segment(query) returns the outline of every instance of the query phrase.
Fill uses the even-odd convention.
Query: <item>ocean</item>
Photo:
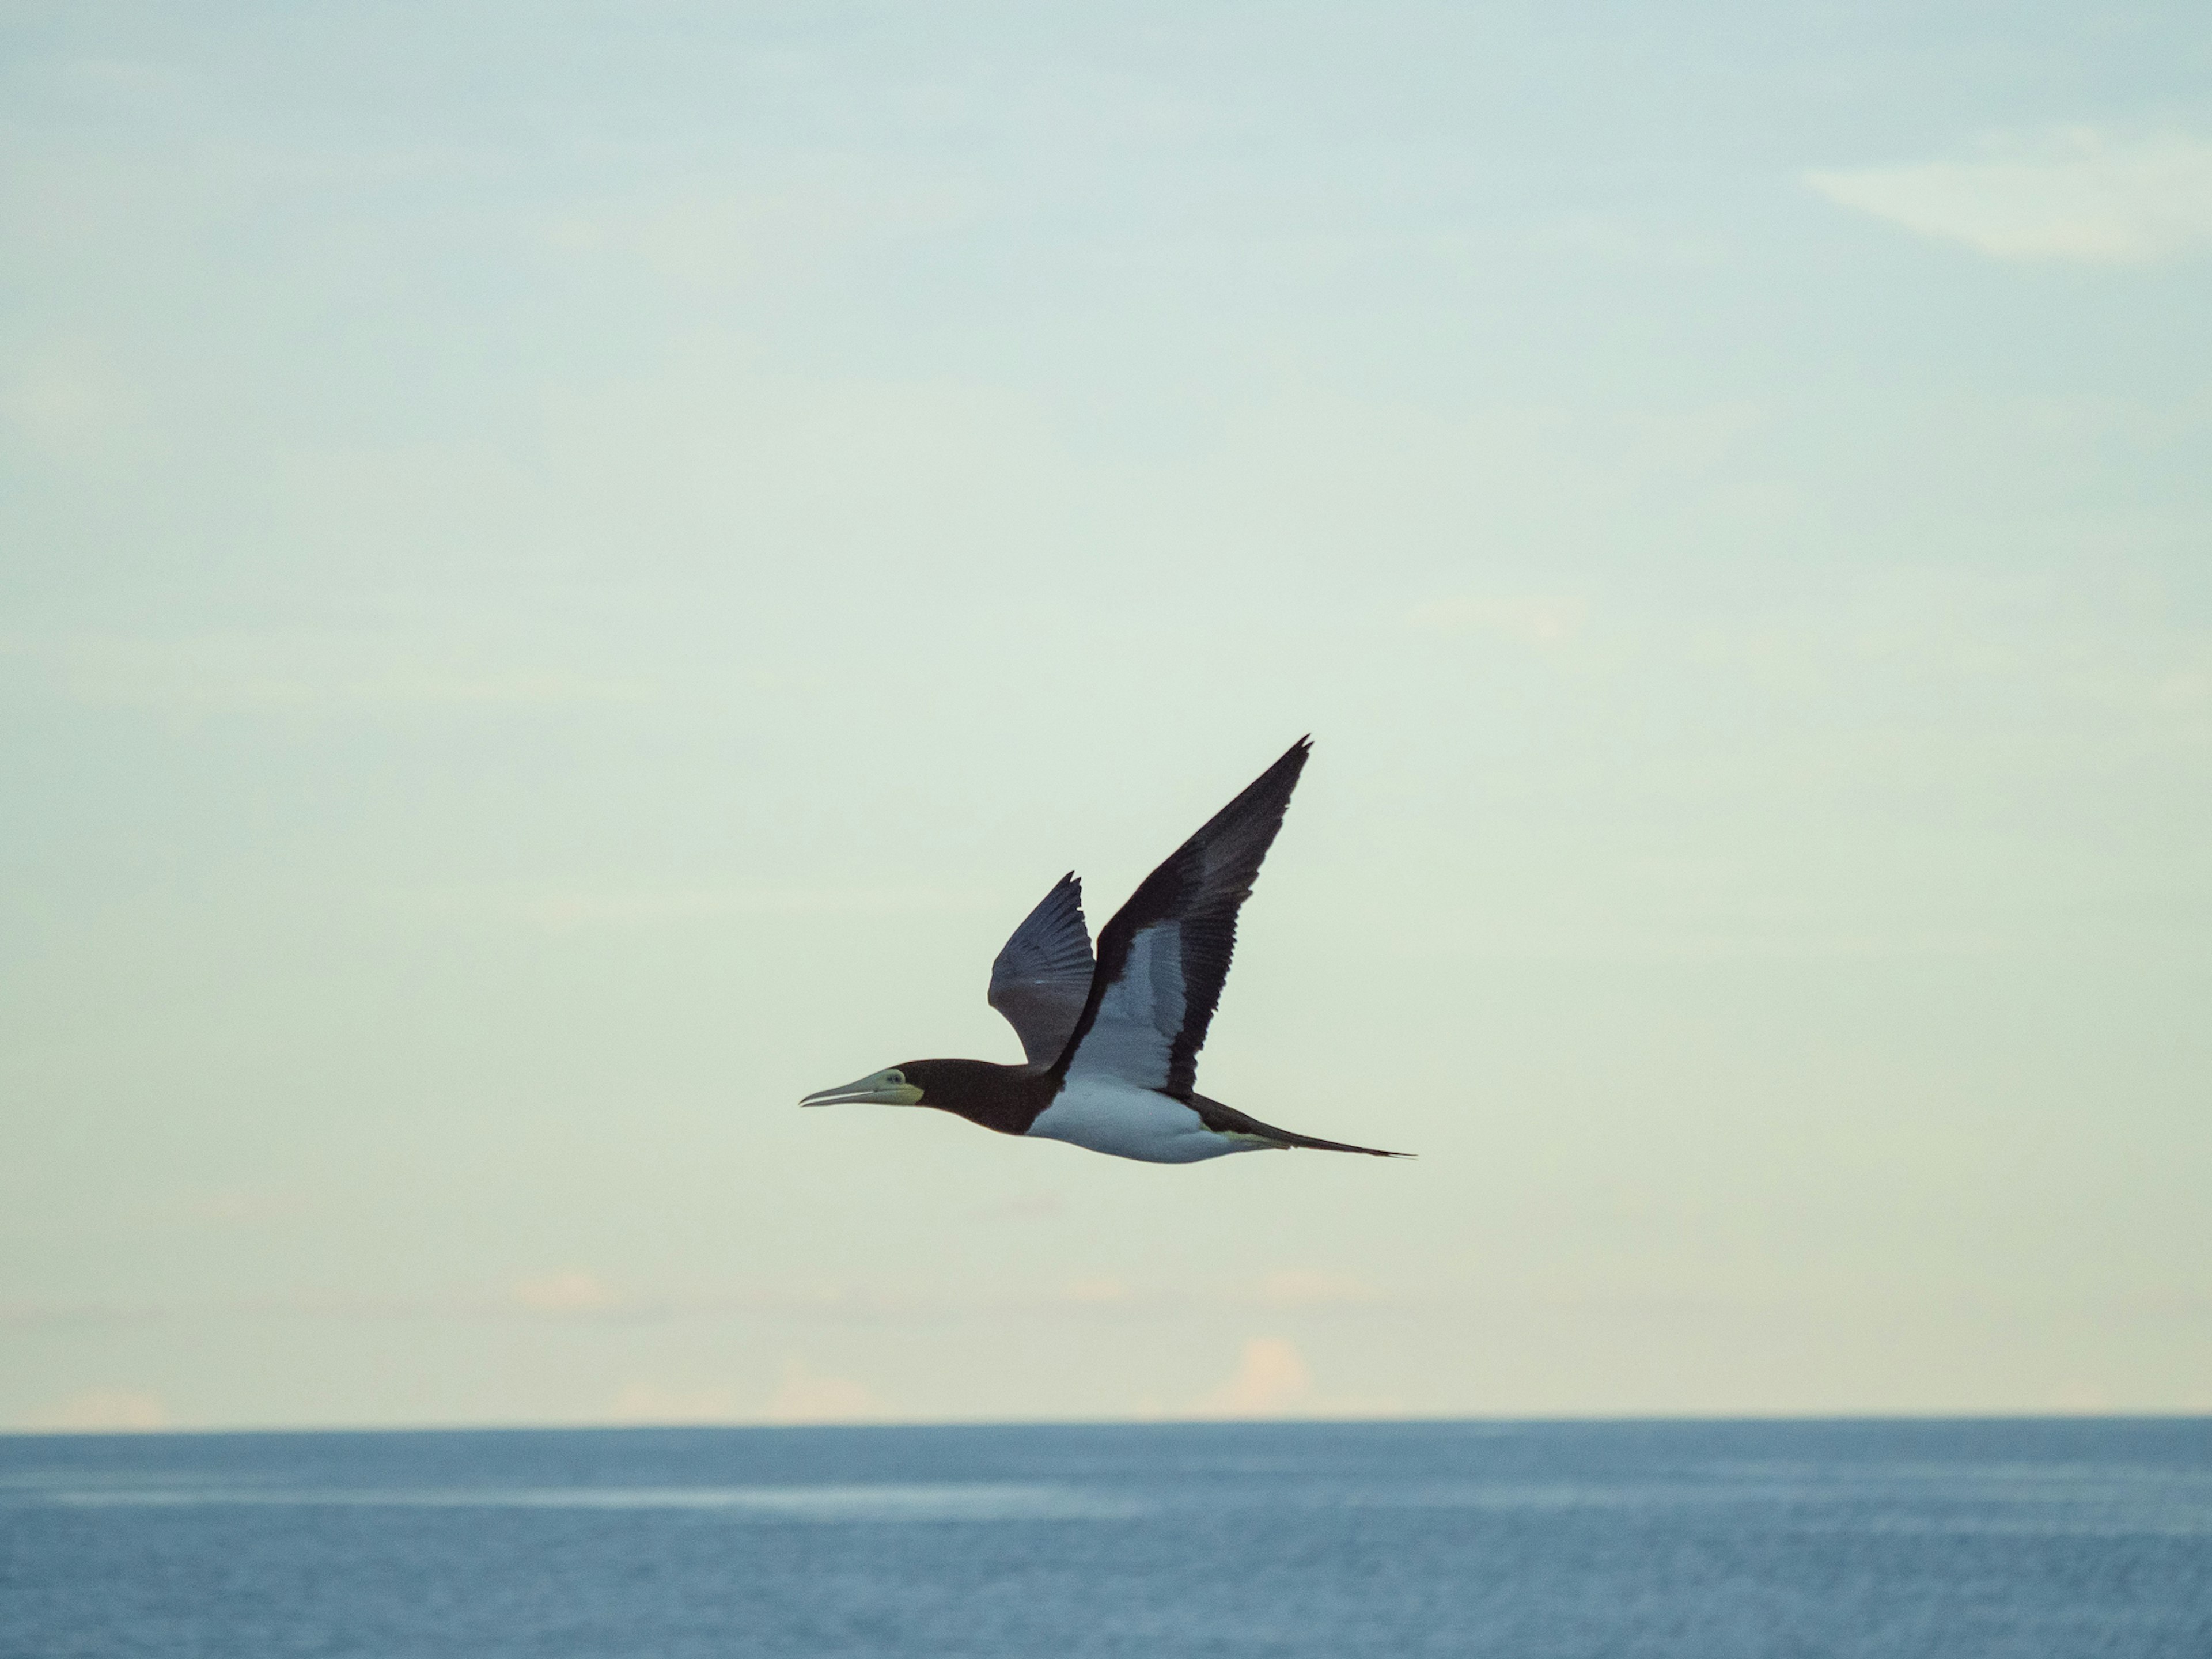
[[[744,1656],[1483,1656],[1487,1659],[2042,1659],[2212,1656],[2212,1419],[1955,1421],[1441,1423],[690,1429],[0,1437],[0,1650],[10,1659],[140,1656],[668,1659]]]

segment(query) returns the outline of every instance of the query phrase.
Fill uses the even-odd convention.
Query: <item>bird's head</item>
[[[854,1082],[809,1094],[798,1103],[805,1108],[841,1103],[862,1103],[907,1106],[926,1103],[926,1087],[917,1071],[926,1069],[929,1062],[909,1062],[873,1073]]]

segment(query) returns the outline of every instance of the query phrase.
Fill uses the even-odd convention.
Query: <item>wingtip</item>
[[[1263,782],[1286,774],[1294,778],[1301,772],[1312,750],[1313,742],[1311,734],[1300,738],[1289,746],[1255,782]]]

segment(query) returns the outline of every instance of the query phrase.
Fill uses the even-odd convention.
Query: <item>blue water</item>
[[[2014,1422],[1442,1424],[687,1430],[0,1438],[0,1649],[11,1659],[67,1656],[336,1656],[691,1659],[691,1656],[1481,1655],[1494,1659],[1869,1656],[1957,1659],[2212,1655],[2212,1419]]]

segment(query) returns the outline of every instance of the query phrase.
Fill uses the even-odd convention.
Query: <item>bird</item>
[[[1020,1066],[959,1058],[914,1060],[802,1098],[805,1108],[856,1103],[939,1109],[1000,1133],[1048,1139],[1133,1161],[1179,1165],[1250,1151],[1303,1149],[1394,1158],[1410,1155],[1327,1140],[1276,1127],[1195,1091],[1196,1066],[1231,961],[1238,912],[1277,834],[1312,744],[1304,737],[1146,877],[1099,934],[1095,960],[1075,873],[1065,875],[1019,925],[994,960],[987,999],[1012,1025],[1027,1058]]]

